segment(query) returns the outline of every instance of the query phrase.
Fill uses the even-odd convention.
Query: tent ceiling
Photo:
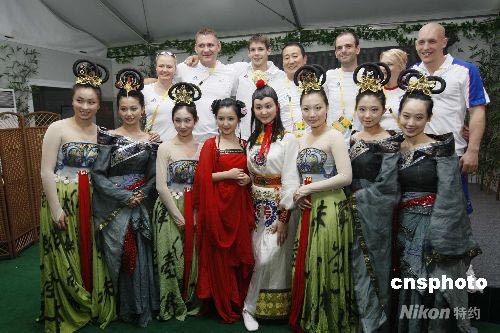
[[[439,0],[402,1],[384,0],[371,1],[361,0],[213,0],[208,1],[192,0],[95,0],[79,1],[41,0],[53,13],[71,25],[90,34],[107,46],[116,46],[147,42],[161,42],[170,38],[192,38],[195,31],[204,26],[211,26],[222,36],[232,36],[260,32],[277,32],[294,30],[297,23],[306,28],[311,28],[399,22],[417,20],[455,18],[497,14],[500,6],[499,0],[479,0],[473,1]],[[294,17],[292,6],[296,8],[297,21]]]

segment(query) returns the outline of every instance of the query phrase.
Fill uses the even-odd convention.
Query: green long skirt
[[[154,209],[152,224],[154,230],[153,235],[154,239],[153,252],[156,281],[160,292],[160,310],[158,318],[162,320],[168,320],[174,317],[178,320],[183,321],[187,315],[194,315],[198,314],[201,303],[196,297],[195,293],[197,277],[197,257],[194,248],[193,253],[189,283],[189,286],[184,286],[183,276],[184,272],[184,234],[179,229],[170,216],[165,206],[158,198],[155,204]],[[174,199],[179,210],[184,212],[184,197],[182,196]],[[181,297],[185,287],[188,288],[186,301]]]
[[[80,270],[78,204],[78,184],[58,182],[57,187],[58,196],[69,222],[66,230],[60,230],[55,227],[45,195],[42,198],[42,205],[40,213],[40,259],[41,281],[41,308],[40,315],[37,321],[44,322],[46,332],[50,333],[55,332],[67,333],[77,331],[92,320],[103,329],[116,317],[116,305],[112,283],[101,253],[97,249],[94,241],[92,248],[92,266],[93,288],[91,293],[84,288]]]
[[[312,195],[311,201],[312,205],[309,224],[309,233],[305,272],[305,291],[300,324],[305,332],[357,332],[358,326],[358,318],[356,309],[352,274],[350,269],[349,254],[353,240],[352,215],[345,196],[342,190],[335,190],[316,193]],[[300,224],[297,232],[296,249],[300,236]]]

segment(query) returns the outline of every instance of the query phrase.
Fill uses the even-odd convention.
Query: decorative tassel
[[[91,251],[92,247],[90,217],[91,213],[90,204],[90,193],[89,176],[87,171],[83,170],[78,172],[78,190],[79,224],[80,257],[80,266],[83,283],[86,290],[90,292],[92,291],[92,255]]]
[[[301,317],[303,301],[305,292],[305,266],[308,243],[309,227],[311,209],[303,209],[302,214],[299,243],[295,265],[295,269],[292,288],[292,299],[291,310],[289,318],[289,325],[293,332],[304,332],[300,326],[300,317]],[[306,177],[304,180],[304,185],[309,185],[312,181],[311,177]],[[312,197],[308,196],[307,199],[310,201]]]
[[[187,301],[188,295],[189,283],[193,252],[194,240],[194,231],[193,202],[193,193],[191,188],[186,188],[184,191],[184,208],[185,228],[184,251],[184,270],[183,279],[184,283],[183,296],[182,294],[184,300]]]

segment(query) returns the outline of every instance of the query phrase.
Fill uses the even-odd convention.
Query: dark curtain
[[[407,66],[409,67],[416,63],[419,59],[417,55],[414,47],[408,47],[389,46],[385,47],[362,48],[358,59],[358,65],[367,62],[376,62],[380,59],[380,54],[386,50],[394,48],[398,48],[402,49],[408,53],[408,62]],[[326,70],[333,69],[341,66],[340,65],[336,58],[332,48],[332,50],[328,51],[313,52],[307,53],[308,59],[308,64],[317,64],[321,66]],[[274,62],[275,65],[282,69],[282,58],[281,54],[270,55],[269,60]]]

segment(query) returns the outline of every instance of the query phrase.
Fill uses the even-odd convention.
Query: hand
[[[245,186],[251,182],[251,180],[249,176],[245,173],[244,173],[238,177],[238,185],[241,186]]]
[[[293,196],[293,200],[296,205],[298,201],[303,198],[309,195],[308,186],[306,185],[302,185],[296,190]]]
[[[276,221],[276,225],[275,229],[273,233],[277,233],[277,245],[280,246],[284,244],[286,240],[288,231],[288,224],[280,221],[278,221],[277,223]]]
[[[133,193],[129,199],[128,200],[126,204],[128,207],[133,208],[139,205],[143,198],[144,197],[139,196],[138,193]]]
[[[181,215],[179,216],[172,216],[173,221],[180,230],[184,229],[185,225],[185,220],[183,216]]]
[[[467,150],[466,150],[465,154],[460,158],[459,162],[459,166],[462,173],[473,173],[477,171],[478,165],[478,153],[473,151]]]
[[[295,203],[301,210],[310,209],[312,208],[311,203],[309,199],[305,197],[298,199]]]
[[[61,230],[65,230],[68,225],[69,222],[67,217],[64,211],[62,211],[60,216],[58,220],[54,222],[56,226],[57,229]]]
[[[194,67],[198,64],[199,60],[199,57],[196,55],[191,55],[185,59],[184,64],[185,64],[190,67]]]
[[[151,142],[159,142],[161,141],[160,136],[157,132],[152,131],[148,133],[149,135],[149,139],[147,139]]]
[[[465,124],[462,128],[462,137],[467,141],[469,141],[469,132],[470,134],[469,127],[466,125]]]
[[[236,180],[240,180],[240,177],[244,175],[245,175],[243,169],[237,168],[233,168],[228,171],[226,171],[227,178]]]

